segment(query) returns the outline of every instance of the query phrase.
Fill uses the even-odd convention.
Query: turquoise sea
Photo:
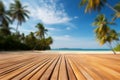
[[[52,49],[52,51],[112,51],[109,49],[86,49],[74,48],[55,48],[57,49]]]

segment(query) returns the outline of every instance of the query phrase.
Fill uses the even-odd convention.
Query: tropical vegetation
[[[29,16],[30,12],[25,8],[28,6],[23,6],[21,2],[18,0],[14,0],[14,3],[11,3],[10,6],[9,10],[6,10],[6,9],[2,1],[0,1],[0,50],[47,50],[51,49],[50,46],[53,42],[53,41],[52,37],[48,36],[48,37],[45,36],[48,31],[42,23],[39,23],[34,27],[37,28],[37,31],[33,32],[31,32],[28,34],[20,33],[18,30],[18,26],[22,26],[22,23],[27,21],[25,20],[28,18],[29,20]],[[17,25],[16,29],[11,28],[10,25],[11,24],[12,24],[16,21],[17,21]],[[11,29],[15,30],[15,32],[12,32]]]
[[[110,25],[114,25],[115,24],[115,20],[119,18],[120,18],[120,1],[118,4],[117,2],[115,6],[111,6],[108,2],[107,0],[81,0],[80,2],[80,6],[85,6],[85,13],[87,12],[96,11],[100,12],[103,7],[106,6],[110,8],[114,13],[112,20],[108,22],[108,19],[106,18],[104,12],[103,14],[99,13],[98,12],[98,16],[95,18],[95,22],[92,23],[94,24],[92,25],[97,26],[94,31],[95,32],[97,41],[101,44],[99,45],[107,44],[111,49],[114,53],[115,54],[117,53],[114,51],[120,51],[120,41],[119,43],[120,39],[120,35],[113,29],[111,29]],[[116,46],[114,49],[112,45],[115,41],[117,44],[114,45]]]
[[[114,49],[114,50],[119,51],[120,51],[120,44],[118,44]]]
[[[19,0],[14,0],[14,3],[11,3],[10,6],[9,12],[11,19],[12,17],[12,21],[13,23],[16,19],[17,21],[16,33],[17,31],[18,33],[18,26],[21,25],[22,25],[22,23],[26,21],[26,18],[29,18],[28,14],[30,13],[27,9],[26,10],[27,6],[23,6]]]

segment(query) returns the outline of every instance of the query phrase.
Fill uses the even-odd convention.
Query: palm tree
[[[45,34],[47,34],[48,30],[46,29],[45,28],[43,24],[39,23],[36,25],[36,28],[38,28],[38,31],[34,33],[36,33],[36,37],[37,36],[41,39],[45,39]]]
[[[31,33],[28,35],[29,38],[33,40],[36,39],[33,32],[29,32]]]
[[[46,46],[45,35],[46,33],[47,35],[48,30],[46,29],[45,28],[43,24],[39,23],[36,25],[36,28],[38,28],[38,31],[34,33],[36,33],[36,37],[37,35],[40,39],[40,41],[41,45],[40,45],[42,50],[44,50],[45,46]],[[36,47],[36,46],[35,45],[35,47]]]
[[[36,41],[36,37],[35,37],[33,32],[29,32],[31,33],[25,37],[24,43],[28,45],[31,49],[34,49],[37,44]]]
[[[115,55],[116,53],[113,48],[112,46],[112,42],[115,41],[119,40],[118,39],[117,35],[114,33],[112,32],[115,30],[108,30],[108,32],[106,32],[106,34],[104,36],[97,32],[96,33],[96,37],[100,44],[103,45],[106,43],[108,43],[108,45]]]
[[[47,46],[48,46],[53,43],[53,41],[52,37],[48,37],[46,40],[46,42]]]
[[[0,1],[0,28],[1,26],[0,30],[3,34],[8,35],[10,34],[9,22],[11,22],[11,21],[6,10],[5,11],[5,7],[2,1]]]
[[[119,2],[114,6],[114,10],[115,9],[120,12],[120,2]]]
[[[21,43],[24,43],[25,38],[25,34],[23,32],[20,36],[20,39]]]
[[[94,11],[99,10],[97,11],[101,10],[101,8],[105,5],[109,7],[111,9],[116,12],[119,12],[117,10],[112,7],[112,6],[107,3],[107,0],[81,0],[80,5],[80,6],[84,6],[85,5],[86,6],[85,11],[86,12],[88,12],[92,10],[96,10]]]
[[[93,10],[101,10],[102,6],[103,8],[104,3],[106,3],[106,0],[81,0],[80,5],[81,6],[82,6],[86,5],[85,12],[87,12]]]
[[[118,34],[117,32],[119,39],[120,37],[120,32]]]
[[[0,35],[3,36],[7,36],[11,34],[10,29],[12,28],[6,27],[0,27]]]
[[[29,18],[28,13],[29,15],[29,11],[25,9],[27,6],[22,6],[21,2],[18,0],[14,0],[14,3],[11,3],[10,6],[10,12],[9,10],[10,16],[11,16],[13,21],[17,20],[17,23],[16,32],[18,31],[18,27],[20,24],[21,26],[23,22],[26,22],[26,18]]]
[[[120,18],[120,2],[118,3],[114,6],[114,10],[115,8],[118,12],[115,13],[113,18],[113,22],[116,18]]]
[[[96,18],[94,23],[93,24],[94,26],[98,26],[97,27],[95,30],[95,32],[103,36],[107,33],[110,29],[108,25],[109,24],[111,24],[111,22],[108,22],[105,16],[106,15],[101,14],[96,17],[98,18]]]
[[[119,40],[119,35],[116,31],[112,29],[110,33],[112,38],[117,41]]]
[[[113,40],[114,41],[118,41],[119,40],[117,32],[114,30],[110,30],[109,34],[108,32],[107,35],[106,41],[109,43],[109,46],[114,53],[115,55],[116,53],[113,48],[112,45]]]
[[[102,45],[106,43],[109,43],[109,46],[114,53],[115,54],[116,54],[115,51],[114,51],[111,43],[115,40],[118,40],[118,37],[116,32],[114,31],[116,30],[111,30],[109,26],[108,25],[109,23],[106,18],[103,14],[99,15],[98,14],[97,18],[96,18],[94,23],[92,24],[98,27],[95,29],[95,30],[97,41],[99,41],[100,45]]]

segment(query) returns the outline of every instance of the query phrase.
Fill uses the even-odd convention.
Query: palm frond
[[[80,6],[84,6],[83,5],[87,4],[88,0],[81,0],[80,5]]]

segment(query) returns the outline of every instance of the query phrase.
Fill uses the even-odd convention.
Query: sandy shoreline
[[[26,54],[32,54],[32,53],[36,54],[34,53],[39,54],[39,53],[42,54],[113,54],[113,52],[111,51],[1,51],[0,54],[6,53],[17,54],[22,54],[20,53],[24,54],[28,53]],[[120,54],[120,52],[115,52],[118,54]]]
[[[55,53],[58,54],[56,53],[61,54],[113,54],[113,52],[111,51],[35,51],[33,52],[42,53],[49,53],[47,54],[51,53]],[[115,52],[118,54],[120,54],[120,52]]]

